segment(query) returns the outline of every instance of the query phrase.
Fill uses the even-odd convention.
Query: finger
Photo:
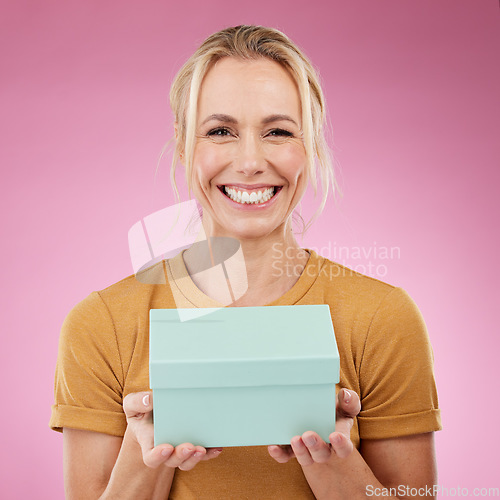
[[[152,452],[155,448],[154,443],[154,427],[152,422],[144,419],[140,421],[136,422],[132,418],[128,425],[133,434],[141,449],[144,461],[147,465],[151,460],[156,464],[156,451]],[[162,445],[168,445],[169,455],[173,452],[174,447],[166,443],[162,443]],[[164,455],[166,457],[166,451]]]
[[[208,460],[210,460],[219,456],[223,449],[224,448],[207,448],[206,451],[206,453],[201,459],[205,461]]]
[[[127,419],[132,418],[138,419],[142,419],[144,415],[149,413],[149,417],[152,418],[150,413],[153,409],[152,395],[152,391],[145,391],[143,392],[131,393],[127,394],[123,400],[123,409]]]
[[[174,451],[174,447],[167,443],[156,446],[154,446],[154,430],[153,423],[144,420],[130,426],[135,434],[135,438],[141,449],[144,463],[149,467],[155,468],[162,463],[163,463],[171,456]]]
[[[338,432],[342,433],[344,435],[348,438],[350,438],[351,429],[352,429],[354,421],[354,419],[350,417],[343,417],[339,419],[338,419],[335,424],[335,431]]]
[[[302,436],[302,441],[306,446],[313,461],[319,463],[323,463],[329,460],[331,456],[331,450],[329,444],[325,443],[317,433],[310,431],[306,431]]]
[[[314,461],[307,447],[302,440],[301,436],[295,436],[291,441],[291,446],[295,456],[297,460],[301,466],[306,466],[313,465]]]
[[[356,392],[344,388],[338,393],[337,408],[337,414],[341,413],[340,416],[355,417],[361,410],[361,405],[359,397]]]
[[[353,445],[351,440],[343,434],[338,432],[333,432],[335,433],[330,434],[329,438],[331,445],[332,443],[332,448],[336,455],[340,458],[345,458],[350,455],[353,450]]]
[[[195,447],[190,443],[183,443],[175,448],[174,452],[170,456],[164,463],[169,467],[174,468],[178,467],[193,456],[195,452]]]
[[[206,449],[200,446],[196,446],[194,451],[189,457],[189,458],[179,465],[178,468],[183,471],[188,471],[195,467],[202,459],[207,453]]]
[[[268,451],[271,457],[280,463],[285,463],[295,456],[292,449],[290,445],[280,446],[276,445],[268,446]]]
[[[154,448],[148,449],[143,449],[142,454],[145,465],[151,468],[156,468],[167,460],[168,460],[174,451],[174,447],[168,444],[166,445],[161,445]]]
[[[170,458],[174,451],[174,447],[169,444],[164,444],[154,447],[154,428],[152,422],[152,417],[153,403],[151,390],[126,395],[123,401],[123,407],[128,423],[133,431],[136,440],[141,448],[144,463],[149,467],[156,468]]]

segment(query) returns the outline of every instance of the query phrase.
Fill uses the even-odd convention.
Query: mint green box
[[[178,309],[150,309],[150,386],[153,392],[154,445],[169,443],[175,446],[185,442],[208,447],[289,444],[293,436],[312,430],[316,432],[327,442],[329,434],[335,430],[335,384],[339,382],[339,357],[330,312],[329,305],[301,305],[293,306],[233,307],[203,310],[204,315],[187,321],[180,321]],[[194,312],[186,309],[180,313]]]

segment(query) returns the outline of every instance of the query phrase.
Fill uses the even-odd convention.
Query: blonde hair
[[[191,180],[197,118],[197,105],[200,87],[204,77],[212,66],[221,58],[228,57],[250,60],[264,57],[279,63],[288,70],[295,81],[299,90],[302,112],[302,131],[307,160],[308,177],[311,181],[315,196],[317,195],[317,170],[319,174],[323,194],[320,206],[312,218],[302,231],[304,233],[325,207],[330,187],[334,196],[340,190],[335,179],[331,154],[325,140],[324,127],[326,116],[325,102],[318,75],[311,63],[299,48],[283,33],[273,28],[249,25],[241,25],[224,29],[208,37],[177,73],[170,90],[170,103],[177,126],[176,144],[171,167],[171,179],[177,201],[179,197],[175,176],[176,167],[181,155],[184,154],[183,162],[186,169],[186,179],[189,191],[191,191]],[[319,166],[314,162],[317,156]]]

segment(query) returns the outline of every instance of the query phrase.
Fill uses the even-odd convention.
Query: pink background
[[[135,221],[174,202],[168,183],[169,154],[154,175],[159,151],[173,132],[168,101],[169,84],[182,63],[210,33],[233,24],[264,24],[284,30],[310,57],[321,72],[328,103],[344,196],[337,208],[332,202],[302,243],[335,260],[334,247],[346,247],[351,255],[343,261],[352,267],[373,265],[371,275],[406,289],[418,304],[427,322],[435,354],[435,366],[444,430],[436,435],[440,485],[450,488],[499,487],[497,454],[499,443],[498,359],[500,344],[497,322],[499,298],[498,246],[499,118],[499,6],[497,0],[336,0],[327,2],[255,1],[240,5],[216,0],[175,2],[21,1],[5,4],[0,21],[0,105],[3,233],[2,272],[3,341],[0,356],[2,383],[0,497],[11,499],[63,499],[62,436],[48,430],[59,329],[69,309],[93,290],[99,290],[132,273],[126,234]],[[391,260],[375,257],[373,251],[392,246],[400,250]],[[367,259],[355,257],[355,246],[373,252]]]

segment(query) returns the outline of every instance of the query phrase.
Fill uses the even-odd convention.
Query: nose
[[[249,177],[256,175],[265,171],[267,167],[267,164],[263,147],[260,137],[256,134],[243,134],[240,138],[235,159],[234,160],[235,171]]]

